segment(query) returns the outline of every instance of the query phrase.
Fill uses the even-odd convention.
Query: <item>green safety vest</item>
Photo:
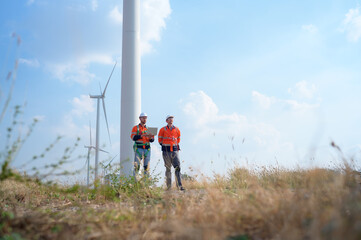
[[[139,155],[140,158],[143,156],[139,153],[138,148],[138,147],[149,146],[150,148],[150,144],[149,142],[143,143],[139,143],[135,142],[133,147],[135,152]],[[139,125],[137,125],[137,134],[138,136],[140,132],[139,129]],[[145,152],[144,157],[146,157],[147,156],[150,149],[149,147],[147,152]],[[143,132],[143,133],[147,133],[145,132],[147,131]]]

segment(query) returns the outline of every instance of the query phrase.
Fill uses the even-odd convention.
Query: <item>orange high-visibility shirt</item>
[[[179,143],[181,134],[179,128],[172,126],[170,129],[168,125],[166,126],[161,128],[158,135],[158,142],[163,146],[170,146],[171,151],[173,151],[173,146],[177,146]]]
[[[144,136],[139,139],[135,140],[134,140],[134,136],[136,135],[140,135],[145,134],[147,133],[147,129],[146,125],[143,126],[140,124],[136,125],[132,128],[131,136],[132,141],[133,140],[137,143],[141,144],[145,144],[150,142],[150,138]],[[145,148],[145,145],[143,145],[143,148]]]

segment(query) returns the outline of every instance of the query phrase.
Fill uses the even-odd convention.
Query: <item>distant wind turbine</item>
[[[92,142],[91,125],[89,121],[90,138],[90,144],[87,146],[83,146],[88,149],[87,160],[86,165],[87,163],[87,187],[89,187],[89,183],[90,167],[90,155],[91,149],[95,149],[97,148],[93,146],[92,143]],[[98,150],[106,153],[108,153],[108,152],[101,149]]]
[[[100,136],[99,129],[100,131],[99,126],[100,120],[99,122],[100,108],[100,98],[102,101],[103,109],[106,123],[107,127],[108,134],[110,143],[111,143],[109,129],[106,111],[104,97],[105,99],[105,94],[110,80],[116,66],[117,62],[116,62],[113,68],[105,87],[104,91],[102,92],[101,88],[100,91],[100,95],[89,95],[91,99],[92,98],[96,98],[97,100],[97,110],[96,129],[96,144],[95,148],[96,152],[95,157],[95,179],[97,179],[98,175],[99,154],[99,134]]]
[[[107,174],[108,169],[110,166],[112,162],[118,155],[118,154],[116,155],[111,159],[107,165],[104,165],[103,171],[104,181],[110,183],[110,176],[111,175]]]

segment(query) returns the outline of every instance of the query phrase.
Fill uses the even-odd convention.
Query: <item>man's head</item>
[[[173,123],[174,117],[173,115],[168,115],[166,118],[166,122],[170,125],[174,124]]]
[[[140,121],[140,123],[145,125],[147,121],[147,114],[145,113],[141,113],[139,117]]]

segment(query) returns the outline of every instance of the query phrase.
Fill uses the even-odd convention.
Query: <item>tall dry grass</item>
[[[300,170],[264,169],[260,171],[252,171],[242,168],[235,168],[224,176],[216,176],[198,181],[185,182],[187,192],[164,191],[160,188],[150,187],[141,188],[131,194],[120,191],[116,199],[110,194],[106,186],[90,190],[77,186],[47,186],[31,181],[17,181],[9,179],[0,183],[1,235],[16,236],[26,239],[361,239],[361,206],[360,175],[346,166],[338,171],[323,169]]]

